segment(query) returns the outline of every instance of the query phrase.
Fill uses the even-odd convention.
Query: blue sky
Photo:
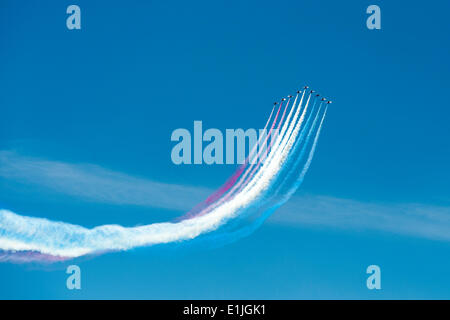
[[[74,223],[89,227],[114,222],[127,226],[169,220],[191,207],[182,200],[171,206],[153,202],[149,189],[152,183],[183,186],[193,200],[220,186],[236,167],[228,165],[176,166],[170,161],[170,133],[177,128],[192,128],[194,120],[201,120],[207,128],[262,128],[273,102],[307,83],[334,101],[326,119],[314,161],[298,194],[253,235],[227,246],[213,249],[174,245],[140,249],[76,261],[82,271],[82,290],[76,292],[65,289],[65,265],[35,266],[0,264],[0,298],[417,298],[446,298],[450,297],[449,186],[450,145],[446,94],[449,88],[448,2],[440,1],[424,6],[395,2],[335,1],[250,1],[240,2],[210,1],[180,2],[35,1],[3,1],[0,8],[0,107],[0,206],[18,213]],[[50,163],[59,163],[86,174],[86,183],[105,172],[118,175],[144,195],[138,199],[133,191],[124,203],[90,193],[75,192],[70,176],[57,185],[32,169]],[[380,264],[383,290],[374,292],[365,288],[366,266]],[[77,3],[82,11],[82,30],[68,31],[65,24],[67,5]],[[382,30],[367,30],[365,9],[372,3],[381,7]],[[13,164],[27,162],[31,169],[7,170]]]

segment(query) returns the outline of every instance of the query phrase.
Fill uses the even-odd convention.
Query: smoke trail
[[[118,225],[103,225],[90,229],[68,223],[51,221],[47,219],[21,216],[7,210],[0,210],[0,250],[27,260],[60,260],[110,251],[125,250],[132,248],[192,239],[218,229],[231,220],[259,211],[269,203],[277,193],[271,194],[272,190],[287,188],[288,192],[273,205],[264,211],[256,221],[242,230],[252,230],[264,221],[265,217],[288,199],[298,186],[310,165],[325,115],[325,110],[307,161],[296,181],[292,184],[292,179],[283,178],[281,173],[287,171],[288,175],[294,175],[289,165],[296,150],[301,147],[303,152],[307,147],[308,143],[303,144],[299,142],[308,128],[309,118],[304,125],[304,119],[309,107],[311,94],[308,95],[307,101],[303,104],[305,93],[304,91],[299,102],[296,106],[297,96],[285,121],[286,106],[278,126],[282,130],[270,146],[266,160],[247,167],[246,172],[238,170],[223,190],[219,189],[212,198],[216,201],[208,204],[200,213],[182,221],[159,223],[129,228]],[[272,124],[273,130],[281,109],[281,104]],[[308,141],[314,128],[318,113],[306,139]],[[0,257],[0,261],[8,260],[3,253]],[[294,161],[293,169],[297,166],[299,161]],[[239,234],[247,232],[239,230]]]
[[[252,164],[247,170],[237,183],[235,184],[231,190],[215,203],[212,204],[200,212],[195,215],[198,216],[206,214],[218,206],[222,204],[226,201],[230,199],[236,194],[242,190],[243,186],[248,183],[261,163],[260,160],[256,165]],[[273,132],[279,112],[282,106],[282,101],[278,110],[278,111],[268,135],[265,138],[263,145],[266,145],[269,138],[271,138],[271,143],[269,147],[269,155],[272,148],[273,141],[271,136]],[[282,119],[284,118],[285,113],[290,100],[289,100],[287,104],[283,113]],[[260,149],[257,156],[259,160],[262,152]],[[281,119],[277,129],[278,130],[281,125],[282,121]]]
[[[287,128],[287,126],[290,122],[290,120],[292,113],[295,108],[298,95],[297,95],[294,101],[293,105],[286,121],[283,125],[282,132],[275,138],[275,143],[271,140],[269,151],[269,155],[265,158],[265,162],[269,162],[273,159],[273,154],[278,150],[278,146],[281,141],[281,139],[284,135]],[[223,201],[229,198],[239,192],[241,192],[244,186],[248,185],[250,181],[254,178],[255,173],[260,167],[262,163],[260,160],[255,167],[251,171],[245,172],[251,174],[247,177],[244,175],[237,185],[228,193],[226,198],[223,199]],[[302,98],[298,106],[300,108],[303,100],[304,92]],[[281,124],[280,122],[278,129],[279,129]],[[272,129],[273,131],[273,126]]]
[[[215,192],[209,196],[206,200],[202,202],[197,205],[187,213],[180,217],[175,219],[175,221],[178,221],[191,218],[200,212],[207,207],[212,203],[217,200],[227,191],[233,186],[244,171],[247,167],[249,162],[249,158],[253,157],[253,156],[261,142],[263,136],[260,136],[256,145],[252,149],[250,154],[246,157],[245,161],[225,183]],[[275,109],[275,105],[272,110],[264,127],[263,132],[265,132]],[[279,109],[277,113],[278,116]],[[274,121],[276,121],[276,117]]]
[[[323,114],[310,151],[306,162],[302,169],[299,177],[290,186],[288,191],[279,199],[265,209],[262,214],[253,221],[242,227],[235,230],[218,233],[209,236],[208,240],[214,240],[214,244],[217,246],[233,242],[252,233],[262,225],[266,219],[270,217],[276,210],[286,202],[287,202],[292,195],[298,188],[302,182],[306,173],[310,166],[315,152],[322,127],[322,125],[326,115],[327,106]],[[309,140],[316,124],[318,113],[310,131],[306,139]],[[306,149],[307,141],[302,150],[303,154]]]
[[[276,147],[271,150],[268,161],[265,162],[260,170],[251,181],[242,191],[244,194],[253,188],[259,183],[263,183],[264,187],[267,188],[279,170],[280,170],[286,159],[288,152],[292,146],[296,138],[304,119],[304,117],[309,105],[311,95],[309,95],[300,119],[297,121],[301,105],[301,103],[297,109],[293,119],[285,135],[283,131],[277,138],[275,143]],[[271,176],[271,179],[264,179],[267,175]],[[284,126],[282,132],[285,128]]]
[[[189,219],[193,217],[203,215],[223,202],[223,201],[228,198],[224,197],[219,201],[214,203],[214,201],[218,200],[234,185],[235,185],[243,171],[244,175],[240,179],[238,185],[241,184],[244,179],[248,174],[251,170],[254,165],[252,162],[248,168],[249,158],[252,158],[260,145],[263,136],[260,136],[256,145],[254,145],[249,156],[246,157],[245,161],[225,184],[203,202],[198,205],[191,210],[186,214],[174,220],[176,221],[180,221],[185,219]],[[270,136],[277,121],[278,116],[283,104],[282,102],[281,102],[275,117],[268,135],[264,139],[263,145],[267,145],[267,141]],[[263,130],[265,132],[269,123],[274,110],[276,106],[274,106],[270,115]],[[235,186],[232,190],[227,193],[227,196],[230,196],[236,188]],[[259,152],[257,156],[259,156]],[[284,118],[284,112],[283,115]]]
[[[288,197],[281,199],[276,199],[283,187],[291,191],[289,197],[296,190],[302,181],[295,183],[289,181],[295,174],[306,150],[317,123],[320,114],[321,106],[316,114],[312,125],[308,132],[305,143],[301,145],[302,138],[307,132],[310,122],[314,114],[316,100],[315,99],[311,112],[305,125],[300,131],[300,135],[295,145],[286,162],[288,164],[291,158],[296,158],[294,167],[287,165],[280,169],[277,176],[278,182],[273,184],[273,187],[267,190],[267,196],[257,203],[255,210],[247,209],[245,214],[241,214],[239,218],[244,221],[235,221],[222,228],[222,232],[216,232],[215,234],[207,236],[207,239],[213,240],[216,245],[227,243],[238,239],[243,236],[250,234],[260,225],[280,206],[287,201]],[[255,218],[255,221],[249,224],[248,218],[252,215],[257,215],[262,212],[261,216]],[[322,125],[320,124],[319,130],[316,134],[316,142],[318,137]],[[311,160],[315,149],[315,143],[310,155]],[[287,174],[282,175],[283,169],[289,169]],[[300,149],[298,158],[296,155],[298,147]],[[242,228],[241,224],[245,222],[246,226]],[[302,171],[306,174],[306,169]],[[324,114],[322,120],[326,116]]]
[[[318,111],[319,112],[315,113],[317,101],[317,99],[314,99],[314,102],[305,124],[303,128],[300,131],[298,139],[296,140],[289,157],[287,161],[287,165],[279,172],[280,179],[283,178],[287,179],[293,175],[298,169],[298,167],[303,159],[304,154],[307,148],[310,137],[316,125],[317,120],[320,113],[321,107],[320,103]],[[279,191],[284,185],[278,185],[275,193]],[[314,114],[315,114],[314,120],[311,126],[311,124]],[[292,161],[294,164],[290,165]],[[306,142],[305,139],[305,134],[306,135]]]
[[[299,120],[297,121],[298,116],[301,109],[304,93],[303,93],[302,98],[291,123],[286,122],[283,127],[282,131],[275,143],[276,146],[271,149],[268,159],[269,160],[265,163],[270,169],[262,170],[258,173],[265,172],[271,172],[273,175],[271,179],[272,181],[268,183],[264,183],[264,192],[248,206],[243,210],[241,210],[236,214],[240,220],[252,214],[255,208],[264,206],[271,198],[270,194],[268,194],[271,184],[275,184],[280,172],[282,168],[282,164],[287,158],[287,153],[289,150],[285,149],[286,145],[292,146],[302,126],[305,115],[307,111],[311,95],[310,93]],[[259,175],[251,180],[249,184],[244,186],[249,190],[251,190],[260,182],[261,176]],[[228,224],[228,229],[236,227],[241,221],[235,219],[234,222]],[[279,183],[284,184],[285,182],[278,179]],[[272,169],[270,164],[274,165]],[[287,129],[288,124],[289,124],[289,128]],[[241,189],[240,192],[244,193]]]

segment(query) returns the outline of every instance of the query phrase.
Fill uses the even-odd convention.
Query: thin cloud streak
[[[71,164],[62,162],[45,160],[21,156],[11,151],[0,151],[0,177],[26,184],[39,185],[55,192],[61,193],[96,202],[121,205],[132,205],[145,206],[177,210],[185,210],[195,205],[199,199],[203,199],[210,193],[209,189],[205,188],[163,183],[135,177],[103,168],[99,166],[90,164]]]
[[[373,230],[424,238],[435,240],[450,241],[450,207],[433,206],[416,203],[388,204],[369,203],[346,199],[324,196],[303,195],[294,197],[274,215],[268,220],[274,223],[286,225],[313,227],[325,227],[343,229],[356,231]]]
[[[105,169],[99,166],[90,164],[75,164],[24,157],[10,151],[0,151],[0,177],[23,183],[42,186],[50,190],[91,201],[110,204],[146,206],[183,211],[187,211],[211,193],[210,189],[197,187],[163,183],[135,177],[126,174]],[[450,207],[426,205],[417,203],[378,204],[318,195],[298,195],[293,197],[270,218],[268,222],[282,225],[342,229],[357,231],[373,230],[443,241],[450,241]]]

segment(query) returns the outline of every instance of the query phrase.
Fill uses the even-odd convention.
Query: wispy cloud
[[[88,164],[75,164],[25,157],[9,151],[0,151],[0,177],[20,182],[39,185],[54,191],[93,201],[112,204],[122,204],[148,206],[175,210],[186,211],[208,196],[211,190],[204,188],[172,184],[166,184],[136,177],[106,169],[96,165]],[[313,195],[295,195],[270,218],[268,222],[292,226],[315,227],[323,227],[353,230],[375,230],[436,240],[450,241],[450,207],[428,205],[417,203],[395,203],[385,204],[364,202],[327,196]]]
[[[122,173],[106,169],[96,165],[88,164],[71,164],[62,162],[45,160],[21,156],[11,151],[0,151],[0,177],[28,184],[40,185],[53,191],[79,197],[91,201],[113,204],[149,206],[177,210],[185,210],[191,208],[200,200],[204,198],[210,193],[210,189],[197,187],[173,184],[166,184],[146,179],[138,178]]]
[[[283,224],[335,228],[353,230],[375,230],[412,236],[438,240],[450,241],[450,207],[435,206],[416,203],[383,204],[362,202],[353,200],[324,196],[303,195],[294,197],[274,215],[269,219],[274,223],[279,223]]]

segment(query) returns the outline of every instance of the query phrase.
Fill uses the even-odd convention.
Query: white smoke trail
[[[261,206],[266,208],[262,210],[262,214],[250,223],[248,223],[244,226],[231,231],[225,231],[221,233],[212,235],[210,237],[216,245],[221,245],[227,243],[233,242],[245,236],[247,236],[256,230],[275,210],[288,201],[291,195],[296,191],[303,180],[313,158],[315,152],[322,127],[322,125],[326,115],[327,107],[326,107],[315,135],[307,160],[303,166],[300,176],[292,183],[288,183],[288,190],[279,198],[269,204],[270,199],[266,199],[266,204],[259,203]],[[304,145],[301,147],[300,158],[302,158],[304,152],[306,151],[308,143],[315,129],[317,120],[318,120],[321,107],[319,110],[309,131]],[[276,198],[277,192],[275,191],[271,198]],[[295,171],[292,167],[288,175],[293,173]],[[300,161],[296,161],[297,165]]]
[[[259,183],[263,184],[265,189],[267,189],[269,184],[274,178],[286,160],[287,155],[297,136],[304,119],[310,100],[311,95],[309,95],[302,113],[299,120],[297,121],[298,116],[300,112],[303,95],[298,107],[297,108],[293,119],[289,126],[288,130],[284,135],[285,126],[283,127],[282,132],[277,138],[275,145],[271,151],[268,158],[254,178],[242,191],[244,194],[253,188]],[[265,175],[270,175],[271,179],[264,179]]]
[[[128,228],[117,225],[104,225],[90,229],[79,226],[61,222],[50,221],[46,219],[21,216],[6,210],[0,210],[0,250],[15,252],[32,251],[50,255],[71,258],[105,251],[118,250],[125,250],[136,247],[192,239],[200,235],[214,230],[254,204],[264,196],[266,192],[276,179],[277,175],[284,164],[300,130],[310,99],[310,95],[301,116],[298,120],[302,102],[299,103],[292,121],[288,122],[294,108],[292,108],[282,130],[262,167],[246,186],[241,191],[220,205],[211,210],[208,214],[177,222],[156,223],[148,225]],[[303,92],[301,102],[304,96]]]
[[[309,154],[305,164],[300,174],[297,179],[287,192],[283,194],[283,203],[287,201],[297,189],[305,177],[306,173],[310,166],[317,146],[321,130],[322,130],[323,122],[326,116],[328,107],[325,105],[325,109],[321,118],[319,126],[315,137]],[[300,156],[301,158],[306,150],[306,144],[302,150]],[[315,118],[313,126],[315,126],[315,123],[319,114]],[[309,140],[311,132],[306,139]],[[320,113],[320,107],[319,110]]]
[[[218,207],[242,191],[242,189],[254,179],[254,174],[260,163],[256,164],[252,164],[244,173],[238,180],[236,184],[216,202],[211,204],[205,208],[199,213],[196,215],[204,215],[210,212],[214,209]],[[281,134],[278,134],[274,143],[270,149],[265,162],[271,161],[274,153],[278,150],[278,147],[281,141],[281,136],[283,136],[289,123],[292,113],[295,108],[298,95],[297,94],[293,104],[286,120],[283,124]],[[298,106],[300,108],[302,104],[303,99],[305,92],[303,92],[301,100]],[[272,124],[271,130],[273,130],[277,116]],[[266,139],[265,143],[268,141]]]
[[[291,152],[289,153],[289,157],[283,170],[280,170],[280,178],[288,179],[293,176],[298,172],[300,164],[303,160],[304,153],[306,152],[310,139],[316,125],[320,112],[322,108],[322,103],[320,103],[317,113],[316,111],[315,113],[317,101],[315,98],[312,108],[311,112],[309,114],[305,124],[301,130],[297,139],[296,140]],[[286,187],[285,184],[278,184],[273,192],[275,194],[277,194]]]

